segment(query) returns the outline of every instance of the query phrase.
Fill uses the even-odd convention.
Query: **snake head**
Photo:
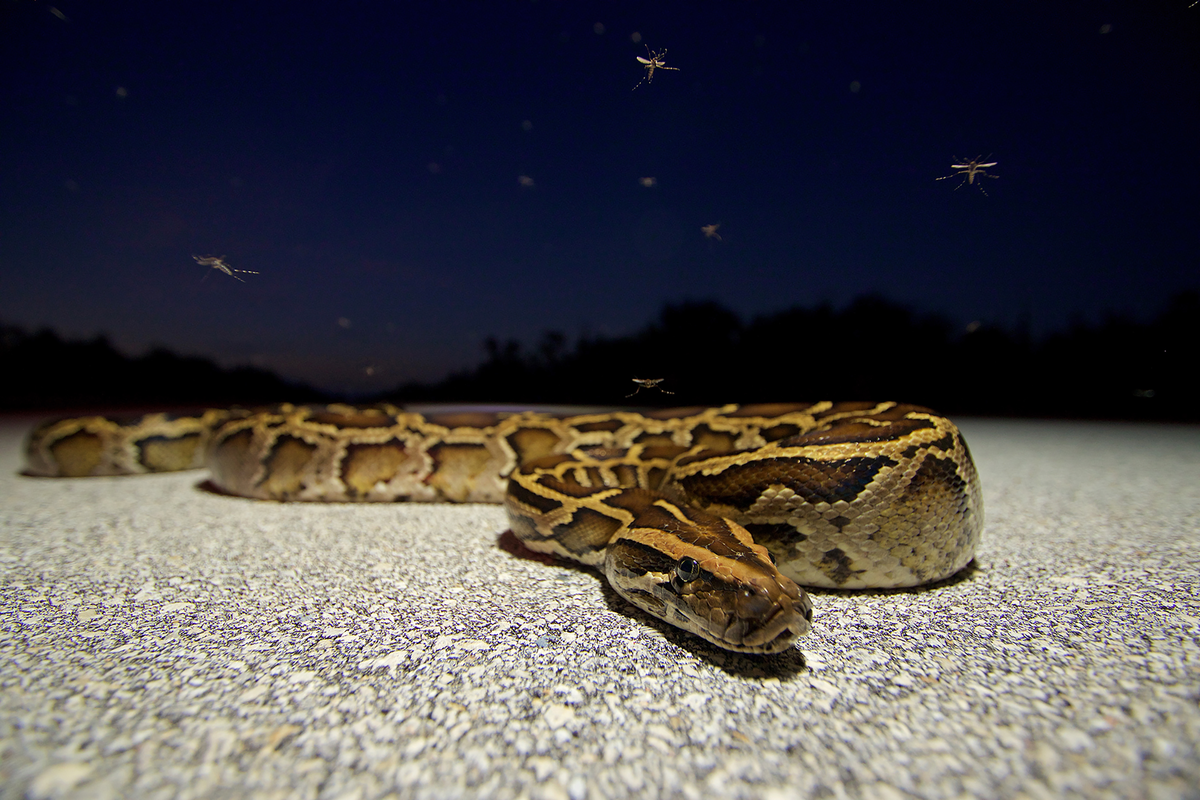
[[[811,628],[812,604],[805,592],[777,570],[765,548],[756,544],[742,525],[661,500],[641,512],[626,530],[618,533],[607,546],[604,569],[611,586],[628,601],[657,617],[700,636],[725,649],[749,653],[777,653],[786,649]]]

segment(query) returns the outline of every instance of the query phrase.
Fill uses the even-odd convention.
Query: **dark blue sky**
[[[1025,313],[1038,333],[1112,309],[1150,317],[1174,290],[1200,285],[1200,6],[1188,2],[720,3],[449,2],[441,3],[164,2],[57,0],[0,0],[0,321],[81,336],[103,333],[132,355],[155,343],[231,365],[250,362],[333,390],[380,391],[408,379],[433,379],[479,361],[485,335],[533,340],[542,330],[620,335],[647,324],[665,302],[713,298],[745,317],[827,300],[838,306],[867,291],[954,319],[1013,325]],[[990,155],[998,179],[954,190],[951,159]],[[261,273],[238,281],[195,264],[192,254],[225,255],[232,266]],[[647,43],[675,67],[635,90]],[[780,357],[809,359],[822,343],[780,342]],[[706,238],[700,226],[715,223],[722,241]]]

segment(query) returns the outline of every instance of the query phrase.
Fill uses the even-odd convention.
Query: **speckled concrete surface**
[[[1200,428],[969,420],[962,424],[984,478],[987,525],[976,568],[959,579],[927,591],[815,594],[815,628],[794,651],[763,659],[728,654],[648,619],[612,594],[595,572],[523,558],[504,547],[505,516],[498,506],[281,506],[215,495],[199,489],[201,474],[82,480],[30,479],[16,474],[26,421],[0,425],[0,795],[6,798],[469,797],[509,798],[699,797],[1200,797]]]

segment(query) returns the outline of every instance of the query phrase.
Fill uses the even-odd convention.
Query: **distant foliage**
[[[863,296],[839,312],[828,305],[790,309],[743,323],[734,313],[711,301],[666,306],[656,322],[630,337],[580,339],[570,349],[562,332],[550,332],[529,352],[517,341],[486,340],[486,359],[477,369],[456,374],[437,384],[408,384],[381,398],[397,402],[423,401],[606,405],[623,405],[635,378],[666,378],[662,385],[676,394],[639,393],[638,404],[665,406],[784,401],[886,399],[923,404],[947,413],[1072,418],[1198,420],[1200,411],[1190,387],[1200,358],[1200,295],[1191,290],[1177,294],[1158,318],[1147,325],[1112,314],[1096,327],[1080,323],[1036,343],[1025,331],[983,326],[961,335],[942,317],[922,315],[877,296]]]
[[[1199,421],[1200,409],[1192,387],[1200,356],[1200,293],[1189,291],[1176,295],[1155,321],[1145,323],[1110,314],[1098,326],[1081,323],[1036,342],[1024,331],[985,326],[960,334],[944,318],[920,314],[877,296],[863,296],[841,311],[826,305],[791,309],[745,321],[716,302],[693,302],[665,306],[657,320],[632,336],[613,338],[583,337],[571,344],[562,332],[547,331],[531,349],[514,340],[486,339],[484,362],[435,384],[407,384],[372,401],[417,402],[681,406],[755,402],[888,399],[921,404],[951,414]],[[255,368],[221,369],[207,359],[177,356],[161,348],[134,360],[119,354],[102,336],[86,342],[64,341],[49,330],[30,335],[17,328],[0,326],[0,409],[84,409],[102,406],[252,405],[282,401],[311,402],[336,399]],[[625,399],[636,387],[632,378],[659,379],[670,395],[650,389]]]
[[[309,387],[288,383],[266,370],[244,367],[225,370],[205,358],[179,356],[159,348],[140,358],[129,358],[116,351],[102,335],[89,341],[65,341],[48,329],[30,335],[19,328],[0,325],[0,374],[5,375],[0,392],[0,409],[80,409],[133,407],[254,405],[285,401],[319,401],[325,396]]]

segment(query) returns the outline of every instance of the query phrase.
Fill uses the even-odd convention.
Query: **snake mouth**
[[[798,637],[808,632],[810,628],[808,621],[800,610],[789,604],[781,604],[767,620],[754,627],[749,627],[751,621],[744,619],[736,619],[725,631],[724,647],[742,652],[770,654],[781,652],[792,646]]]
[[[777,652],[792,645],[796,638],[808,632],[810,626],[795,608],[781,608],[759,632],[759,637],[767,637],[762,646],[767,652]]]

